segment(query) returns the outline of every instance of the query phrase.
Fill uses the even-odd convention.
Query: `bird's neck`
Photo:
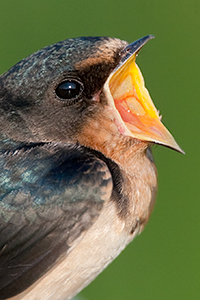
[[[79,143],[84,146],[97,151],[101,153],[106,157],[110,159],[116,163],[120,168],[126,172],[131,174],[133,173],[132,166],[141,159],[145,156],[146,149],[148,148],[149,144],[148,142],[144,142],[124,135],[120,133],[117,127],[114,123],[102,118],[102,119],[97,122],[93,121],[92,126],[86,126],[78,137]],[[99,123],[102,125],[99,127]]]

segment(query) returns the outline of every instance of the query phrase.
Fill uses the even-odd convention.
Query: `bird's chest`
[[[63,300],[70,299],[78,292],[90,283],[126,246],[144,227],[145,224],[148,220],[153,207],[157,182],[155,165],[147,158],[143,158],[137,163],[129,163],[129,168],[121,170],[122,180],[122,184],[117,194],[115,189],[110,200],[106,202],[97,220],[85,234],[79,238],[70,253],[63,257],[62,261],[47,273],[28,294],[24,299],[31,300],[40,299],[37,295],[45,295],[46,298]]]
[[[96,277],[126,246],[137,234],[141,232],[149,218],[151,212],[153,208],[157,183],[155,165],[146,157],[139,161],[138,159],[138,165],[131,166],[130,173],[122,171],[123,182],[120,190],[121,192],[121,197],[119,197],[114,193],[109,201],[105,205],[99,217],[74,250],[69,254],[68,261],[75,263],[76,267],[68,265],[68,269],[75,270],[75,277],[74,273],[69,275],[67,284],[68,288],[71,286],[71,292],[68,291],[71,296],[73,296],[74,290],[80,290]],[[72,278],[76,278],[76,283]]]

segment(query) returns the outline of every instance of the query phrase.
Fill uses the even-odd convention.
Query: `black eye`
[[[83,86],[79,81],[75,80],[66,80],[59,84],[55,91],[56,91],[57,96],[62,99],[66,99],[71,100],[78,98],[81,94],[83,90]]]

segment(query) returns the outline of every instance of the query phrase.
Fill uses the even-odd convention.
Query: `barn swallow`
[[[70,299],[87,285],[117,256],[134,237],[142,231],[153,209],[157,187],[156,168],[152,157],[151,148],[152,144],[160,144],[182,152],[172,136],[163,124],[146,88],[142,75],[135,61],[138,52],[152,36],[150,35],[129,44],[118,39],[106,37],[85,37],[66,40],[44,48],[24,59],[0,77],[0,182],[1,186],[0,203],[0,299],[48,300],[55,299],[63,300]]]

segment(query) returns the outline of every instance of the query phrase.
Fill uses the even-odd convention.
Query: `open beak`
[[[183,150],[178,145],[170,133],[162,123],[159,115],[144,84],[144,80],[140,71],[140,70],[135,61],[138,52],[147,41],[153,38],[153,36],[149,35],[134,42],[126,47],[123,52],[124,56],[119,64],[110,75],[105,84],[104,89],[107,95],[108,100],[111,107],[115,112],[117,124],[122,134],[128,135],[140,140],[152,142],[164,145],[183,153]]]

